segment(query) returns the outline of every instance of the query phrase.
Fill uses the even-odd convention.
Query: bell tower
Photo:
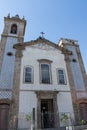
[[[9,114],[12,111],[10,110],[12,105],[13,85],[14,75],[15,59],[16,50],[12,47],[16,44],[20,42],[22,43],[24,41],[24,37],[26,24],[26,21],[23,17],[22,19],[18,16],[20,15],[15,15],[14,17],[10,17],[10,15],[6,16],[8,17],[4,17],[4,28],[3,32],[1,36],[0,49],[0,108],[3,108],[3,106],[5,110],[4,111],[4,115],[3,113],[3,109],[0,109],[0,114],[1,112],[0,119],[0,129],[6,129],[8,130],[8,125],[9,127],[8,121],[10,117]],[[7,121],[3,122],[2,117],[3,115],[3,119],[7,119]]]

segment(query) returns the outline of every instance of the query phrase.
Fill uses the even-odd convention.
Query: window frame
[[[33,84],[34,82],[34,70],[32,66],[25,66],[23,72],[24,70],[23,75],[23,82],[26,84]],[[26,68],[31,68],[31,82],[26,82],[25,79],[25,74],[26,76],[25,72]]]
[[[40,79],[40,83],[43,84],[52,84],[52,75],[51,68],[51,64],[50,63],[42,62],[40,64],[40,74],[39,75]],[[42,82],[42,74],[41,67],[42,63],[44,66],[44,64],[49,66],[49,75],[50,81],[51,82],[47,83]]]
[[[57,77],[57,81],[59,85],[66,85],[67,83],[66,75],[65,70],[64,68],[57,68]],[[59,78],[59,72],[58,71],[61,70],[63,71],[64,81],[64,83],[60,83]]]

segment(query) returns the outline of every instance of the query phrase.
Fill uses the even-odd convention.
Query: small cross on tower
[[[45,37],[43,35],[46,33],[42,32],[41,33],[43,39]]]

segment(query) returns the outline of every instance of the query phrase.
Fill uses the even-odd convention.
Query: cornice
[[[8,21],[20,22],[24,22],[26,26],[26,20],[23,18],[21,19],[17,17],[10,17],[12,18],[8,17],[4,17],[4,20],[10,22]]]
[[[61,47],[61,52],[62,50],[63,54],[68,55],[72,55],[72,51],[69,51],[68,49]]]
[[[67,49],[63,47],[59,46],[56,44],[52,42],[51,42],[48,40],[44,38],[40,38],[42,37],[39,38],[35,40],[29,41],[30,42],[19,43],[13,46],[13,48],[20,50],[21,48],[21,50],[25,49],[25,47],[34,45],[42,43],[43,45],[44,43],[55,48],[59,50],[64,54],[68,55],[72,55],[72,52]]]
[[[38,62],[42,63],[44,62],[48,63],[46,62],[51,63],[53,62],[53,61],[46,59],[38,59]]]
[[[35,40],[32,40],[28,42],[26,42],[25,41],[24,46],[29,46],[37,44],[44,43],[55,48],[60,50],[60,47],[56,44],[44,38],[40,37]]]
[[[2,34],[2,37],[9,37],[20,38],[25,38],[22,36],[14,35],[6,34]]]
[[[19,43],[17,44],[16,44],[12,47],[15,49],[20,50],[24,50],[25,48],[24,44],[23,43]]]
[[[72,46],[74,46],[78,47],[79,45],[78,44],[78,40],[69,39],[65,38],[60,38],[59,43],[58,41],[59,46],[63,46],[62,47],[67,45]]]

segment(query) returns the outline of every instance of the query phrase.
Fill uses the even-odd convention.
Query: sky
[[[49,40],[57,44],[60,38],[66,38],[76,40],[78,40],[78,43],[80,47],[81,53],[83,60],[84,66],[85,64],[86,71],[87,73],[87,0],[16,0],[0,0],[0,35],[2,34],[4,26],[4,17],[6,17],[10,12],[10,15],[11,17],[16,15],[17,13],[21,18],[24,16],[27,22],[25,36],[24,41],[26,42],[28,41],[37,39],[40,35],[41,36],[40,32],[45,32],[44,37]]]

